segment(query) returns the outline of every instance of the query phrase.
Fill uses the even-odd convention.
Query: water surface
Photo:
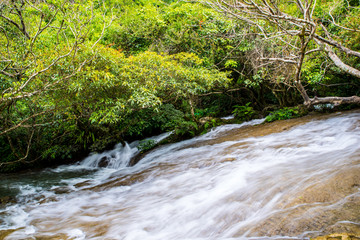
[[[130,158],[137,153],[136,143],[116,146],[114,150],[91,156],[78,164],[49,169],[34,174],[17,176],[11,175],[2,178],[0,193],[16,197],[16,202],[3,207],[0,211],[0,230],[6,239],[281,239],[302,239],[313,236],[343,231],[360,234],[360,111],[313,116],[261,125],[262,119],[239,125],[227,125],[219,127],[202,136],[185,141],[160,147],[146,155],[138,164],[132,167],[128,166]]]

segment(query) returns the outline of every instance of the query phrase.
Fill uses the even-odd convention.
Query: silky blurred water
[[[219,127],[200,137],[160,147],[146,155],[133,167],[128,166],[130,159],[138,153],[136,143],[116,146],[114,150],[92,155],[80,163],[20,176],[9,175],[2,178],[1,194],[15,197],[17,201],[0,209],[0,231],[12,230],[4,239],[199,239],[303,239],[341,229],[360,230],[359,206],[360,192],[360,112],[355,111],[346,113],[302,118],[261,125],[262,119],[239,125],[227,125]],[[100,164],[106,158],[106,165]]]

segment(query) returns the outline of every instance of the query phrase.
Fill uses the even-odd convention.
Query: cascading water
[[[81,165],[87,167],[107,167],[117,169],[122,168],[127,166],[131,158],[138,152],[138,148],[131,148],[127,142],[124,146],[121,143],[116,145],[115,149],[99,154],[93,154],[82,161]]]
[[[138,144],[139,146],[139,141],[135,141],[130,144],[126,143],[122,144],[122,143],[117,144],[113,150],[104,152],[99,154],[95,153],[84,159],[80,164],[85,167],[105,167],[115,169],[119,169],[127,167],[129,164],[131,159],[139,153]],[[165,133],[158,136],[153,137],[145,139],[144,141],[153,140],[154,144],[158,143],[169,136],[170,136],[171,132]]]
[[[327,233],[345,231],[360,234],[360,111],[320,117],[310,117],[261,125],[251,126],[263,122],[259,119],[242,125],[227,125],[217,128],[205,135],[178,143],[162,146],[149,153],[133,167],[128,167],[129,158],[138,152],[135,145],[118,145],[114,150],[90,156],[79,164],[46,170],[33,176],[7,177],[8,191],[15,191],[17,203],[9,204],[0,211],[0,233],[8,239],[186,239],[301,239]],[[98,165],[105,161],[106,168]]]

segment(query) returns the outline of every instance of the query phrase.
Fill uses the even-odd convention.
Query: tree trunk
[[[307,105],[308,105],[308,104],[310,101],[310,99],[308,95],[306,90],[301,83],[299,79],[298,81],[295,81],[296,86],[302,97],[304,101],[304,104]]]
[[[196,119],[194,111],[193,100],[191,95],[189,98],[189,103],[190,107],[191,115],[194,121],[196,121]]]
[[[360,97],[358,96],[353,96],[351,97],[329,97],[317,98],[317,97],[310,99],[310,101],[306,104],[305,102],[305,105],[309,107],[320,104],[334,104],[334,106],[338,106],[342,104],[359,104],[360,106]]]

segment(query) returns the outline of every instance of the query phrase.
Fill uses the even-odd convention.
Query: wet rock
[[[69,237],[65,234],[55,234],[57,235],[49,236],[36,236],[36,240],[60,240],[69,239]],[[70,238],[73,239],[75,238]]]
[[[54,196],[46,198],[45,198],[39,201],[39,204],[43,204],[51,202],[53,202],[57,201],[57,198]]]
[[[291,207],[300,204],[322,202],[322,203],[329,202],[333,203],[338,201],[349,195],[358,191],[358,187],[356,187],[360,185],[360,167],[352,167],[354,168],[344,170],[337,173],[332,176],[329,176],[328,179],[321,179],[320,183],[315,181],[313,184],[300,193],[293,199],[289,198],[290,200],[286,207]]]
[[[97,191],[101,191],[115,187],[126,186],[130,186],[138,182],[140,182],[144,180],[146,176],[143,175],[143,173],[139,173],[137,174],[120,177],[118,178],[103,184],[85,189],[86,190]]]
[[[53,190],[55,194],[66,194],[71,192],[71,189],[67,187],[60,187],[53,189]]]
[[[336,170],[324,178],[322,175],[321,179],[313,178],[309,179],[309,186],[303,190],[295,193],[291,192],[286,196],[282,202],[279,202],[278,207],[282,210],[266,219],[251,230],[251,236],[260,236],[267,235],[274,236],[278,235],[299,236],[305,232],[303,231],[314,232],[322,231],[314,235],[307,234],[306,237],[315,237],[321,234],[325,234],[333,232],[346,232],[355,236],[360,235],[360,228],[358,224],[360,213],[360,196],[357,194],[359,190],[357,186],[360,182],[360,167],[356,166],[349,166],[341,170]]]
[[[6,197],[1,197],[0,200],[0,204],[5,204],[9,202],[10,202],[11,198],[8,196],[4,196]]]
[[[311,238],[311,240],[360,240],[360,236],[352,235],[354,234],[342,233],[334,233],[336,234],[332,234],[324,236],[320,236],[315,238]]]
[[[15,231],[17,230],[15,229],[10,229],[8,230],[0,230],[0,239],[5,239],[5,237],[6,237]]]
[[[109,163],[109,161],[108,157],[105,156],[101,158],[98,164],[98,167],[107,167]]]
[[[129,162],[128,166],[130,167],[136,165],[142,158],[146,156],[149,152],[143,152],[145,153],[140,153],[132,157]]]
[[[201,124],[205,124],[205,123],[210,121],[214,119],[215,118],[209,117],[202,117],[204,118],[200,118],[199,121]]]
[[[344,221],[346,222],[341,222],[334,225],[328,227],[324,229],[326,233],[337,232],[344,232],[358,236],[360,236],[360,228],[358,223],[353,222],[349,221]],[[354,203],[354,205],[358,205],[358,203]],[[355,212],[355,214],[359,214],[359,212]],[[350,217],[353,219],[354,219],[354,217]]]
[[[85,181],[75,184],[74,187],[79,188],[85,187],[91,184],[91,182],[92,181],[88,180],[86,181]]]
[[[14,197],[8,196],[3,196],[5,197],[1,197],[0,200],[0,205],[5,205],[9,203],[13,203],[17,201],[16,200]]]
[[[232,162],[236,160],[236,158],[228,157],[229,158],[225,158],[220,161],[222,162]]]

